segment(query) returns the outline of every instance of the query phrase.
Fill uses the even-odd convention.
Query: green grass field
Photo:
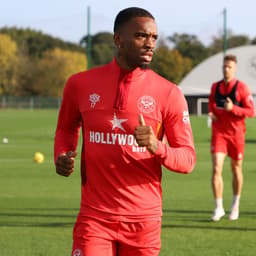
[[[56,255],[69,256],[72,244],[72,231],[80,203],[80,179],[79,168],[69,179],[56,175],[53,162],[53,144],[57,115],[57,110],[34,111],[24,110],[0,110],[0,117],[0,252],[0,256],[51,256]],[[182,175],[163,170],[163,204],[162,245],[161,256],[190,256],[195,255],[220,256],[256,256],[256,206],[255,202],[256,158],[256,119],[247,120],[247,140],[244,165],[244,188],[241,203],[240,220],[232,222],[228,220],[228,214],[224,219],[217,223],[209,221],[214,205],[210,184],[211,174],[211,165],[209,149],[210,130],[206,125],[206,117],[191,117],[198,160],[194,172],[188,175]],[[225,163],[224,178],[225,187],[224,196],[224,203],[227,213],[230,207],[232,195],[231,186],[231,175],[228,158]],[[36,151],[42,151],[46,157],[44,164],[37,164],[33,162],[33,156]],[[8,137],[9,143],[4,145],[1,138]],[[79,160],[75,166],[79,167]]]

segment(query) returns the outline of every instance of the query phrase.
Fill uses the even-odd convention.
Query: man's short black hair
[[[148,17],[154,20],[154,18],[152,14],[148,11],[144,9],[137,7],[131,7],[121,10],[117,15],[114,24],[114,33],[119,31],[120,27],[133,18],[138,17]]]

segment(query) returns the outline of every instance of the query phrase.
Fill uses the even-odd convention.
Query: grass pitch
[[[0,111],[0,256],[49,256],[56,255],[69,256],[72,244],[72,231],[80,203],[80,187],[79,158],[76,163],[76,171],[71,177],[67,178],[56,175],[53,162],[53,145],[54,135],[58,114],[56,110],[37,111],[19,110]],[[228,159],[226,160],[224,170],[224,203],[227,214],[220,222],[216,223],[209,221],[214,205],[210,184],[211,174],[211,164],[209,148],[210,138],[210,130],[206,124],[206,117],[197,117],[192,116],[191,120],[197,153],[197,162],[194,172],[188,175],[182,175],[163,170],[163,203],[162,248],[160,256],[196,256],[201,255],[214,256],[218,255],[233,256],[252,256],[256,254],[256,247],[255,242],[256,228],[255,181],[256,177],[255,160],[256,133],[255,135],[256,119],[247,119],[247,140],[244,164],[244,188],[241,203],[241,209],[239,221],[228,221],[228,211],[230,207],[232,197],[231,182],[231,173]],[[44,164],[38,164],[33,161],[35,151],[41,151],[45,156]],[[8,144],[1,143],[4,136],[10,140]]]

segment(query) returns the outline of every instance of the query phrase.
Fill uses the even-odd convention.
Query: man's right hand
[[[228,96],[224,105],[224,109],[229,112],[231,111],[233,107],[233,103],[231,99],[230,99]]]
[[[77,156],[77,152],[69,151],[67,153],[63,153],[59,154],[56,160],[56,164],[55,162],[56,168],[56,173],[62,176],[68,177],[74,170],[75,158]]]
[[[213,112],[209,112],[208,115],[212,120],[213,121],[217,120],[217,118]]]

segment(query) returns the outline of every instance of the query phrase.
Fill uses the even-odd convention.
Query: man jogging
[[[212,221],[219,221],[225,214],[223,206],[223,179],[222,175],[224,160],[227,154],[231,159],[231,167],[233,178],[232,182],[233,194],[233,200],[231,206],[229,218],[231,220],[235,220],[239,218],[239,206],[243,183],[242,162],[243,162],[245,142],[245,117],[254,117],[254,107],[253,98],[247,85],[235,78],[235,74],[237,66],[237,60],[235,55],[227,55],[224,57],[223,68],[223,80],[217,82],[212,85],[211,92],[209,98],[209,115],[212,119],[212,127],[211,148],[213,169],[212,180],[212,187],[215,200],[215,209],[212,216]]]
[[[162,195],[161,182],[162,174],[161,165],[172,171],[183,173],[190,173],[194,167],[196,158],[187,104],[181,90],[174,84],[161,77],[148,68],[152,58],[158,35],[154,17],[148,11],[135,7],[121,10],[114,21],[114,41],[116,48],[116,55],[112,62],[106,65],[73,75],[67,82],[59,115],[55,139],[55,161],[57,174],[68,176],[74,171],[74,162],[80,126],[82,129],[83,143],[81,157],[82,194],[80,211],[73,231],[73,246],[72,255],[101,256],[132,256],[136,255],[147,256],[159,255],[161,244],[160,240],[162,208]],[[169,145],[161,141],[165,133]]]

